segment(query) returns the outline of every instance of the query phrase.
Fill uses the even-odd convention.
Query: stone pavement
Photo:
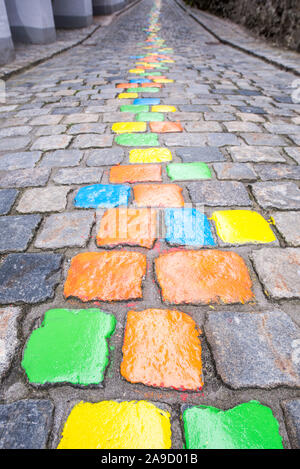
[[[7,102],[1,105],[0,150],[0,306],[0,447],[5,448],[241,448],[300,448],[300,237],[299,105],[293,102],[290,93],[295,76],[220,43],[190,18],[171,0],[144,0],[112,23],[110,29],[100,28],[89,41],[7,81]]]

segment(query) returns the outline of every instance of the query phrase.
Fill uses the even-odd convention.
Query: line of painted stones
[[[133,187],[135,202],[139,209],[127,208],[130,198],[130,188],[123,183],[161,182],[162,168],[157,163],[172,160],[171,152],[165,148],[159,148],[157,133],[182,131],[181,123],[164,122],[164,113],[177,110],[172,106],[161,106],[158,98],[138,98],[138,93],[146,91],[153,93],[171,81],[158,70],[169,70],[165,64],[173,62],[169,55],[172,51],[158,35],[160,0],[156,0],[150,14],[146,45],[141,44],[142,49],[149,51],[133,58],[140,60],[130,72],[138,77],[116,86],[127,90],[119,94],[118,99],[135,98],[132,105],[121,105],[121,111],[136,113],[136,122],[120,122],[113,125],[112,130],[117,133],[116,141],[119,145],[150,147],[145,149],[136,148],[130,151],[129,160],[132,165],[116,166],[111,169],[109,181],[113,184],[88,186],[78,190],[74,205],[81,208],[108,208],[101,220],[96,243],[102,247],[126,244],[151,248],[156,238],[157,214],[153,207],[164,207],[167,230],[166,240],[172,244],[190,246],[215,246],[209,220],[197,209],[185,208],[180,186],[173,184],[138,184]],[[83,385],[98,384],[103,380],[109,357],[108,339],[115,332],[116,318],[95,308],[78,310],[59,309],[47,311],[42,326],[33,332],[26,346],[22,363],[30,382],[37,384],[64,382]],[[121,375],[130,382],[153,386],[197,391],[203,387],[201,352],[201,345],[196,324],[189,315],[178,311],[150,309],[143,311],[128,312],[124,339]],[[73,408],[66,422],[59,448],[171,448],[170,413],[148,401],[128,402],[103,401],[98,403],[81,402]],[[174,304],[216,302],[220,299],[225,303],[248,302],[253,296],[248,270],[242,258],[235,253],[212,250],[197,251],[175,250],[160,256],[155,261],[156,276],[162,292],[163,301]],[[279,427],[270,409],[256,401],[249,401],[225,412],[209,406],[192,406],[183,412],[186,448],[283,448]],[[142,281],[147,269],[146,255],[133,251],[105,251],[96,253],[89,252],[77,255],[72,260],[64,288],[65,297],[79,297],[83,302],[99,300],[104,301],[128,300],[142,297]],[[229,242],[274,242],[275,237],[268,223],[257,212],[239,211],[217,211],[212,216],[221,240]],[[167,172],[171,180],[193,179],[210,177],[209,168],[203,163],[169,163]],[[213,288],[203,280],[208,274],[215,278]],[[74,337],[79,337],[80,349],[74,350]],[[144,133],[147,129],[147,121],[152,133]]]

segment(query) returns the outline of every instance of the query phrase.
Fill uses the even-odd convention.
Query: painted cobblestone
[[[271,388],[284,385],[294,387],[299,387],[300,381],[300,365],[297,355],[297,346],[300,336],[300,329],[285,312],[277,311],[263,313],[261,312],[255,313],[223,312],[211,313],[205,324],[205,333],[213,352],[218,372],[226,384],[235,389],[254,387],[265,388]]]
[[[121,374],[129,381],[135,383],[140,382],[149,386],[169,387],[177,389],[194,390],[201,388],[203,384],[202,375],[201,346],[195,322],[187,314],[176,311],[151,309],[139,312],[133,311],[128,312],[123,348],[123,360],[121,366]]]
[[[144,208],[146,209],[133,209],[119,208],[117,209],[110,209],[106,211],[101,220],[96,239],[98,246],[107,246],[126,245],[141,246],[151,249],[156,238],[157,226],[157,215],[155,210]]]
[[[166,171],[169,177],[172,181],[181,180],[190,180],[205,179],[209,179],[212,177],[211,172],[209,168],[205,163],[199,162],[195,162],[193,163],[174,163],[167,165]]]
[[[120,135],[116,136],[115,141],[117,144],[130,147],[133,146],[156,146],[159,144],[157,135],[153,133],[151,134],[125,134],[127,133]]]
[[[66,298],[71,297],[77,297],[86,302],[91,300],[114,301],[133,299],[142,297],[142,280],[146,272],[146,257],[138,252],[126,251],[120,251],[116,252],[91,252],[79,254],[72,259],[67,278],[64,287],[64,293]]]
[[[130,151],[129,159],[131,163],[161,163],[165,161],[172,161],[172,155],[170,150],[165,148],[151,148],[149,149],[135,149]]]
[[[62,437],[58,447],[60,449],[169,449],[171,446],[171,435],[170,414],[151,403],[144,401],[119,402],[111,401],[104,401],[97,403],[81,402],[73,408],[64,427]],[[82,428],[85,428],[85,432],[81,432]]]
[[[74,203],[75,207],[82,208],[96,208],[105,207],[103,208],[113,207],[121,205],[127,205],[130,197],[130,187],[123,185],[112,185],[96,184],[79,189],[75,198]]]
[[[133,187],[134,196],[134,200],[138,207],[184,207],[184,200],[182,194],[182,188],[174,184],[146,184],[140,185],[138,184]]]
[[[33,331],[25,347],[22,365],[27,375],[29,382],[39,384],[66,382],[83,385],[98,384],[103,381],[105,369],[108,364],[109,353],[107,340],[114,332],[116,321],[113,315],[109,315],[98,309],[68,310],[64,309],[54,309],[46,312],[45,317],[40,328]]]
[[[187,208],[179,209],[173,208],[165,210],[165,222],[167,230],[165,238],[168,244],[194,246],[214,246],[215,244],[209,222],[205,214],[193,208]]]
[[[3,315],[1,352],[13,344],[10,355],[5,355],[0,399],[3,404],[21,399],[26,403],[38,394],[41,399],[51,398],[55,404],[54,422],[50,417],[51,436],[45,420],[35,420],[42,447],[56,447],[71,404],[82,400],[127,399],[123,406],[114,401],[111,413],[101,413],[108,423],[103,433],[95,414],[84,411],[84,419],[68,428],[70,439],[64,437],[60,446],[89,447],[182,447],[185,435],[179,421],[179,405],[208,404],[214,408],[226,409],[256,399],[274,411],[286,447],[299,447],[297,436],[299,409],[296,404],[287,411],[286,402],[298,402],[299,329],[296,325],[299,293],[297,217],[299,164],[298,107],[289,97],[294,76],[220,43],[215,47],[208,32],[195,24],[170,0],[144,0],[93,34],[93,38],[52,60],[7,80],[7,104],[1,106],[0,204],[1,224],[20,216],[16,232],[24,232],[29,215],[18,215],[20,204],[28,196],[26,212],[42,219],[35,228],[25,254],[2,256],[0,270],[4,271],[0,292],[5,311],[23,306],[9,324]],[[215,235],[216,224],[205,218],[222,211],[222,206],[230,213],[240,213],[235,226],[234,253],[226,246],[221,260],[214,249],[196,251],[189,264],[181,260],[168,266],[160,280],[173,288],[170,299],[199,305],[183,306],[187,313],[171,312],[176,315],[193,316],[193,333],[188,333],[179,352],[184,351],[200,324],[205,326],[203,346],[204,395],[169,388],[162,391],[163,382],[151,388],[125,380],[120,374],[121,348],[127,311],[139,308],[141,322],[149,308],[156,308],[152,318],[159,331],[154,337],[163,337],[164,332],[158,319],[167,314],[159,292],[157,263],[166,255],[189,257],[189,242],[198,249],[214,241],[222,246],[225,241]],[[109,310],[119,319],[109,354],[110,363],[105,381],[96,380],[97,392],[88,386],[78,389],[60,382],[60,386],[31,387],[21,366],[22,347],[41,331],[49,331],[48,326],[40,327],[42,315],[51,308],[67,311],[80,311],[80,300],[96,302],[85,306]],[[155,192],[168,185],[171,167],[176,169],[185,203],[207,205],[197,218],[193,208],[137,209],[128,184],[157,182]],[[14,427],[9,423],[11,446],[31,447],[31,430],[21,425]],[[267,249],[259,244],[266,239],[258,232],[263,220],[272,222],[277,241]],[[215,302],[250,302],[239,306],[241,313],[234,313],[234,305],[226,307],[233,316],[225,328],[222,307]],[[75,298],[62,296],[62,288],[72,269],[77,289]],[[208,163],[213,180],[193,182],[200,163]],[[162,339],[164,348],[178,346],[183,329],[175,328],[175,332]],[[126,401],[133,399],[147,399],[170,411],[166,419],[161,419],[161,411],[144,401],[140,408]],[[215,311],[219,337],[214,342],[206,324]],[[257,213],[248,229],[238,207],[253,209]],[[183,132],[168,133],[152,132],[161,126],[171,128],[179,121]],[[129,123],[126,134],[113,135],[117,123]],[[84,358],[76,362],[79,383],[86,368]],[[258,420],[256,431],[261,443],[266,433],[262,420]],[[145,355],[132,354],[132,361],[153,359],[152,349]],[[12,247],[17,235],[2,236],[2,245]],[[81,330],[93,321],[85,308]],[[211,432],[207,422],[208,440],[217,445],[217,434]],[[231,370],[222,365],[218,346],[230,364]],[[78,271],[78,255],[90,256],[91,262],[82,262]],[[59,354],[69,342],[59,347],[53,342],[49,348]],[[132,132],[138,123],[147,125],[141,134]],[[176,432],[166,438],[171,418]],[[32,252],[38,250],[61,250],[61,254]],[[150,382],[158,375],[147,367]],[[96,204],[98,186],[105,187]],[[133,300],[134,293],[141,300],[140,309]],[[278,302],[285,313],[277,318]],[[88,201],[86,184],[93,184]],[[142,338],[136,344],[137,349],[146,345]],[[188,359],[185,374],[195,362]],[[79,193],[82,205],[73,206]],[[79,288],[89,289],[89,300]],[[207,252],[218,260],[204,259]],[[252,286],[246,265],[251,267]],[[134,437],[129,436],[128,428],[134,428]],[[125,301],[111,306],[104,302]],[[86,350],[77,346],[75,355]],[[86,334],[81,340],[81,346],[90,336]],[[255,413],[250,407],[249,423]],[[262,43],[255,41],[260,54]],[[281,50],[280,61],[288,54]],[[23,261],[28,254],[34,261]],[[40,375],[52,362],[48,360]],[[13,437],[25,433],[17,442]],[[88,359],[95,360],[92,349]],[[102,256],[102,264],[93,260]],[[128,91],[138,98],[128,98]],[[235,431],[242,434],[237,422]],[[172,379],[177,377],[174,365]],[[35,188],[46,192],[30,192]]]
[[[120,165],[111,168],[110,173],[110,183],[117,183],[121,184],[123,183],[146,182],[161,182],[162,178],[162,173],[161,166],[157,165]]]
[[[242,258],[234,252],[228,252],[213,250],[208,250],[204,251],[186,251],[172,252],[159,256],[155,261],[156,275],[161,288],[163,301],[176,304],[190,303],[199,304],[217,303],[221,302],[226,303],[244,303],[250,300],[253,296],[251,289],[251,281],[248,270]]]
[[[279,433],[279,424],[272,414],[272,410],[256,401],[251,401],[239,405],[226,411],[223,411],[214,407],[204,406],[191,407],[185,410],[183,414],[183,418],[187,449],[283,449],[282,438]]]
[[[268,223],[259,213],[248,210],[227,210],[223,211],[217,211],[212,213],[212,219],[215,223],[217,233],[222,240],[227,243],[237,244],[254,243],[269,243],[276,240],[275,236]]]

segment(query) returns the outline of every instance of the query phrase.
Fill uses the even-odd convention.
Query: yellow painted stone
[[[147,126],[146,122],[120,122],[112,125],[112,131],[118,134],[122,133],[139,132],[144,132],[147,130]]]
[[[126,93],[120,93],[118,96],[119,99],[127,99],[136,98],[138,97],[138,93],[128,93],[124,92]]]
[[[178,109],[174,106],[166,105],[153,105],[151,111],[154,112],[176,112],[177,110]]]
[[[259,213],[247,210],[226,210],[222,211],[217,211],[213,212],[212,217],[216,225],[216,229],[219,236],[224,242],[234,244],[257,243],[269,243],[276,240],[275,236],[268,223]]]
[[[130,68],[129,73],[138,74],[144,73],[144,70],[142,69],[131,69]]]
[[[146,149],[134,149],[130,151],[129,159],[130,163],[158,163],[172,160],[172,155],[170,150],[165,148],[150,148]]]
[[[173,83],[174,81],[173,79],[161,78],[157,78],[152,80],[154,81],[152,82],[159,83],[163,83],[161,84],[169,83]]]
[[[160,409],[150,402],[144,401],[117,402],[113,401],[104,401],[97,403],[81,402],[73,408],[67,420],[63,430],[62,438],[57,449],[171,449],[171,433],[170,414]]]
[[[164,63],[174,63],[174,60],[170,59],[165,59],[160,62]]]

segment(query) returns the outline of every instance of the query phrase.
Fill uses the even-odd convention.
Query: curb
[[[234,42],[225,39],[220,36],[213,30],[205,24],[202,20],[198,18],[198,16],[190,10],[190,8],[184,5],[178,0],[174,0],[177,5],[182,9],[199,24],[208,32],[224,45],[227,45],[240,51],[246,53],[259,59],[280,69],[285,71],[290,72],[300,77],[300,71],[293,67],[289,65],[281,63],[276,60],[265,55],[262,55],[256,52],[252,49],[247,48],[239,45]]]

